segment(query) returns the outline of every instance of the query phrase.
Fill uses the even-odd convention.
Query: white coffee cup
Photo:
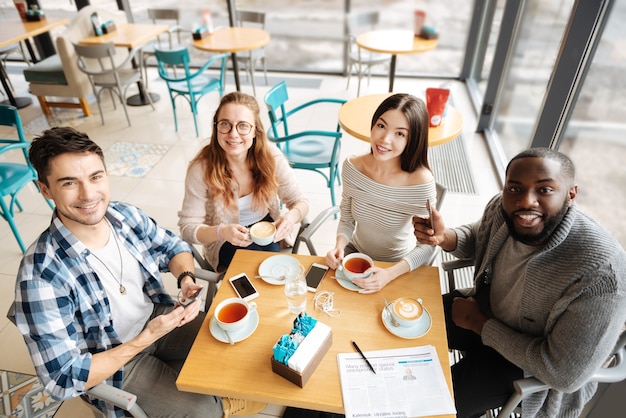
[[[368,277],[372,274],[364,272],[374,265],[374,261],[368,255],[361,253],[351,253],[343,258],[342,263],[340,267],[345,277],[351,280]]]
[[[217,324],[223,330],[230,332],[235,332],[244,328],[248,324],[252,312],[256,311],[256,303],[252,302],[248,302],[240,298],[228,298],[217,305],[214,314]]]
[[[265,246],[271,244],[274,240],[276,231],[276,227],[273,223],[266,221],[260,221],[251,226],[249,231],[251,239],[253,242],[260,246]]]
[[[401,326],[408,327],[414,326],[420,319],[423,313],[423,306],[421,300],[408,297],[402,297],[393,301],[390,311],[392,316]]]

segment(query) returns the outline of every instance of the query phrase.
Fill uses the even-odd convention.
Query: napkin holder
[[[419,37],[423,39],[430,40],[438,39],[438,34],[434,28],[435,27],[424,25],[421,29],[420,34],[419,32]]]
[[[30,22],[39,21],[45,20],[46,17],[44,13],[40,10],[27,10],[25,14],[26,21]]]
[[[103,34],[108,34],[112,33],[116,31],[116,27],[115,23],[111,20],[108,21],[102,24],[102,30]]]
[[[192,36],[194,40],[201,40],[205,38],[210,35],[211,32],[207,26],[203,26],[199,28],[198,28],[192,32]]]
[[[315,353],[302,372],[299,372],[278,361],[271,357],[271,361],[272,371],[302,388],[303,388],[325,355],[328,351],[332,344],[332,332],[329,332],[326,337],[317,347]]]

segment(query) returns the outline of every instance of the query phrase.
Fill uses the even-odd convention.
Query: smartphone
[[[206,290],[206,287],[201,287],[192,297],[186,298],[184,302],[179,300],[179,304],[184,307],[188,306],[189,305],[199,299],[200,299]]]
[[[242,273],[237,275],[230,278],[229,281],[231,285],[239,297],[247,301],[251,300],[259,296],[259,293],[245,273]]]
[[[428,225],[430,229],[434,229],[433,226],[433,218],[432,209],[429,198],[426,202],[426,208],[428,212],[429,217],[428,221]]]
[[[305,275],[307,285],[307,289],[312,292],[315,292],[320,283],[327,271],[328,271],[329,267],[325,265],[317,263],[313,263],[308,269]]]

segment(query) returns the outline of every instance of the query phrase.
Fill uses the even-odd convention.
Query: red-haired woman
[[[214,115],[211,142],[200,150],[188,167],[185,183],[185,195],[179,217],[179,225],[182,237],[189,242],[203,244],[205,258],[216,271],[224,271],[228,266],[236,250],[242,248],[270,251],[279,251],[279,241],[286,238],[308,212],[308,202],[288,162],[278,148],[267,140],[260,116],[259,106],[255,98],[237,91],[224,96]],[[250,240],[249,227],[262,219],[276,224],[276,233],[274,242],[266,246],[259,246]],[[288,211],[281,213],[280,201],[287,207]]]

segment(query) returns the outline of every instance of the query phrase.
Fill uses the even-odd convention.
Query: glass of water
[[[291,271],[286,275],[284,289],[287,299],[289,309],[291,313],[298,314],[305,311],[306,307],[307,288],[305,276],[305,267],[298,263],[298,271]]]

